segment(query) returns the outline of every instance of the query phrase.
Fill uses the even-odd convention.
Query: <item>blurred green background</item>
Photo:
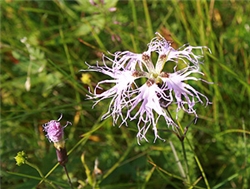
[[[62,167],[58,166],[54,147],[44,136],[42,125],[50,120],[56,120],[63,114],[62,125],[69,121],[74,124],[65,128],[66,146],[70,153],[67,168],[75,188],[155,188],[160,189],[201,188],[246,189],[250,187],[250,146],[249,142],[250,126],[250,57],[250,1],[169,1],[131,0],[127,1],[109,0],[79,0],[25,1],[1,0],[1,7],[1,126],[1,187],[10,189],[35,188],[70,188]],[[101,122],[100,117],[107,111],[108,101],[101,102],[92,110],[93,102],[85,99],[88,92],[88,85],[94,86],[105,77],[97,73],[83,73],[78,70],[87,68],[85,62],[92,64],[102,60],[102,55],[127,50],[140,53],[147,49],[147,45],[158,30],[167,40],[171,40],[175,49],[187,43],[193,46],[204,45],[210,47],[212,54],[205,54],[205,63],[201,66],[207,81],[214,81],[214,86],[203,83],[196,84],[194,87],[209,97],[213,104],[206,107],[197,104],[198,122],[190,126],[185,139],[182,143],[172,132],[164,132],[167,128],[163,121],[159,123],[160,134],[167,142],[158,140],[153,144],[154,132],[148,133],[149,143],[144,142],[139,146],[136,140],[136,121],[129,123],[129,127],[113,126],[111,117]],[[14,158],[19,151],[25,151],[28,162],[35,166],[24,165],[17,166]],[[187,126],[194,117],[190,115],[184,115],[180,122],[183,127]],[[99,175],[92,174],[96,158],[99,161],[98,168],[103,172]],[[86,83],[81,82],[83,77],[90,80]],[[46,181],[41,179],[46,176]]]

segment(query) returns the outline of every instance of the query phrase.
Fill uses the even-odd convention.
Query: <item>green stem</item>
[[[148,9],[147,0],[143,0],[143,4],[145,16],[146,21],[147,25],[148,35],[151,39],[152,37],[153,39],[154,33],[152,29],[152,23],[150,17],[149,11]]]
[[[194,157],[196,161],[196,163],[197,163],[200,170],[203,178],[206,185],[206,188],[209,189],[210,189],[210,186],[205,173],[201,164],[198,157],[197,156],[189,140],[188,139],[187,137],[186,139],[190,148],[194,155]]]
[[[46,179],[56,168],[59,164],[58,162],[49,172],[45,175],[39,183],[38,185],[39,185],[44,181],[46,181]]]
[[[130,143],[128,147],[121,157],[120,158],[117,163],[114,164],[103,176],[103,180],[109,176],[116,168],[120,166],[122,162],[129,153],[133,147],[134,146],[133,143]]]
[[[38,185],[39,185],[43,182],[41,181],[45,181],[45,182],[50,184],[53,188],[55,188],[57,187],[46,179],[41,171],[36,165],[31,163],[26,160],[25,163],[36,170],[39,174],[42,179],[39,183]]]
[[[184,143],[184,139],[182,142],[181,140],[181,144],[184,158],[186,173],[186,179],[187,183],[190,183],[189,169],[187,157],[186,151]]]
[[[180,160],[178,157],[177,153],[173,144],[172,141],[169,141],[171,149],[172,149],[173,153],[174,156],[178,166],[181,176],[185,179],[187,179],[187,176],[184,170]]]
[[[134,26],[135,24],[134,31],[134,35],[130,35],[133,36],[135,36],[135,38],[138,38],[139,34],[138,36],[138,28],[137,30],[138,26],[138,21],[136,11],[137,13],[136,8],[136,6],[134,1],[136,0],[130,0],[129,2],[131,6],[133,20]],[[137,48],[133,48],[136,50],[137,50]]]
[[[247,143],[248,145],[247,139],[246,132],[243,132],[243,139],[244,147],[245,163],[244,161],[245,167],[248,167],[249,166],[248,162],[249,156],[248,158],[249,154],[248,156],[248,150]],[[249,188],[248,184],[249,182],[249,172],[247,168],[245,172],[245,177],[243,179],[243,187],[241,188]],[[245,124],[243,119],[242,121],[243,122],[242,124],[243,130],[246,131],[246,129]]]
[[[44,177],[44,176],[39,168],[35,165],[31,163],[26,160],[25,163],[26,164],[35,169],[39,174],[43,179]]]
[[[78,87],[77,85],[75,73],[74,68],[70,55],[68,47],[65,41],[64,34],[61,28],[59,30],[60,35],[62,39],[64,49],[66,57],[67,57],[67,61],[69,68],[71,77],[75,79],[72,81],[72,85],[74,89],[75,93],[75,98],[77,103],[80,104],[81,104],[81,100],[80,95],[78,91]],[[71,127],[71,131],[69,137],[69,139],[73,138],[76,128],[77,127]],[[76,106],[76,110],[79,111],[81,111],[81,107],[80,106]]]

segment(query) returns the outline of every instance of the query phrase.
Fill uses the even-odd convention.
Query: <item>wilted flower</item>
[[[96,99],[95,105],[102,100],[111,98],[111,100],[107,113],[102,116],[103,120],[112,115],[115,125],[120,117],[122,124],[127,124],[128,120],[138,119],[138,135],[137,133],[138,142],[144,138],[147,142],[146,134],[151,125],[155,135],[155,140],[160,137],[157,130],[157,123],[160,117],[164,118],[168,126],[178,127],[170,117],[166,110],[171,104],[177,104],[176,113],[181,109],[190,114],[193,114],[197,117],[194,107],[197,102],[206,104],[210,103],[207,97],[199,92],[187,82],[189,80],[198,81],[203,79],[196,77],[204,74],[200,71],[200,67],[202,55],[194,55],[193,49],[200,50],[203,55],[203,49],[208,47],[200,46],[196,47],[185,45],[177,50],[171,47],[171,43],[167,41],[157,32],[157,36],[148,44],[148,50],[139,55],[128,51],[120,52],[116,52],[113,59],[104,56],[103,61],[103,65],[98,64],[95,66],[88,65],[88,70],[82,71],[94,71],[102,73],[111,77],[112,79],[103,80],[98,83],[94,91],[88,98],[91,99]],[[111,88],[99,94],[97,91],[104,84],[114,84]],[[167,62],[175,62],[173,68],[168,71],[164,70]],[[154,64],[151,57],[153,52],[157,53],[158,57],[156,63]],[[107,65],[107,61],[112,63],[111,67]],[[178,119],[178,113],[175,118]],[[191,74],[196,74],[195,76]]]

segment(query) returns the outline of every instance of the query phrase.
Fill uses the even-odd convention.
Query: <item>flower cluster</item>
[[[22,166],[20,165],[25,164],[26,160],[26,155],[24,151],[21,151],[16,154],[18,155],[14,157],[16,161],[16,163],[18,166]]]
[[[207,97],[186,82],[190,80],[196,81],[203,80],[196,76],[204,75],[200,70],[200,66],[203,55],[203,49],[208,47],[201,46],[195,47],[189,45],[185,45],[177,50],[172,47],[170,42],[166,41],[159,33],[156,33],[157,36],[151,40],[146,51],[141,54],[133,53],[128,51],[120,52],[116,52],[113,59],[104,56],[102,65],[93,66],[88,64],[88,70],[82,71],[93,71],[108,75],[111,79],[104,80],[99,82],[92,93],[87,98],[96,100],[94,106],[102,100],[112,98],[108,110],[103,116],[103,120],[112,115],[115,124],[117,124],[119,119],[121,120],[120,125],[125,124],[132,120],[137,119],[138,134],[137,135],[138,143],[143,139],[147,141],[146,134],[149,128],[152,127],[155,136],[154,143],[157,138],[164,140],[158,135],[157,124],[160,117],[164,118],[168,126],[178,127],[174,121],[169,115],[166,110],[171,104],[176,104],[176,119],[178,119],[178,111],[182,109],[187,113],[197,115],[194,107],[196,103],[201,103],[206,105],[210,103]],[[99,94],[102,84],[112,84],[111,88]],[[170,71],[165,71],[167,62],[172,62],[174,65]],[[152,60],[153,52],[158,55],[155,65]],[[201,55],[194,54],[193,49],[200,50]],[[107,64],[111,62],[110,66]]]

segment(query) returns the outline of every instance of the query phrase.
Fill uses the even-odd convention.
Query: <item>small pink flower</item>
[[[65,126],[61,126],[60,122],[59,121],[61,120],[62,116],[62,114],[58,120],[52,120],[47,123],[46,123],[43,125],[45,133],[46,132],[47,132],[46,136],[50,142],[55,142],[53,143],[61,142],[63,139],[64,133],[63,131],[65,127],[69,124],[72,125],[71,122],[67,122]]]

